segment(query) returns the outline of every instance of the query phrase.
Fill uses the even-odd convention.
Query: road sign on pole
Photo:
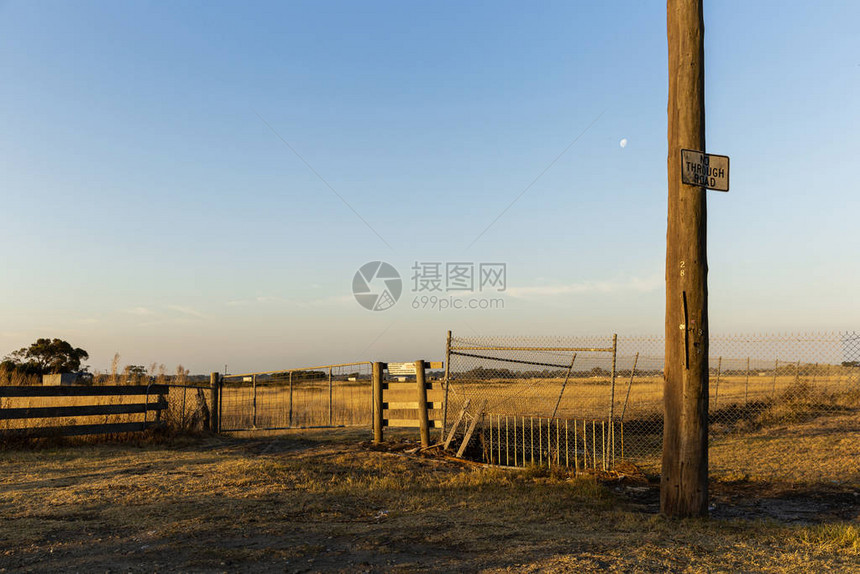
[[[729,192],[729,156],[709,154],[693,150],[681,149],[681,167],[682,183],[690,185],[702,186],[711,189],[725,192]]]

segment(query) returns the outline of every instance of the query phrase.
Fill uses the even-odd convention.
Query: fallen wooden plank
[[[448,436],[443,445],[444,450],[447,450],[455,435],[456,431],[464,417],[470,404],[471,399],[467,399],[458,415],[455,420],[452,426]]]
[[[458,458],[462,457],[473,434],[477,426],[479,419],[483,418],[483,415],[486,408],[487,400],[483,400],[481,405],[478,411],[473,418],[461,445],[456,455]]]

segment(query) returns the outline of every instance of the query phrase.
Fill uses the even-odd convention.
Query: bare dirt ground
[[[574,478],[542,469],[511,471],[484,468],[406,453],[407,443],[394,441],[381,450],[368,444],[366,431],[296,431],[269,437],[211,437],[152,442],[0,450],[0,571],[9,572],[222,572],[381,572],[385,571],[550,572],[614,571],[622,572],[760,572],[860,571],[860,483],[821,484],[768,482],[744,477],[718,480],[712,485],[714,509],[710,520],[667,521],[658,516],[658,487],[631,467],[620,476]]]

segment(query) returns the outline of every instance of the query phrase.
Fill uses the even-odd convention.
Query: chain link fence
[[[663,410],[663,337],[520,338],[452,337],[449,349],[447,425],[467,399],[475,417],[483,407],[483,431],[474,437],[469,450],[496,464],[566,464],[571,467],[610,468],[621,459],[632,462],[648,471],[658,473],[662,450]],[[712,475],[749,476],[805,481],[835,480],[855,474],[860,457],[860,336],[856,333],[712,336],[710,340],[710,456]]]
[[[319,427],[363,426],[370,427],[372,419],[371,382],[371,362],[362,362],[260,373],[253,373],[223,376],[219,406],[221,431],[230,431],[260,429],[266,430]]]

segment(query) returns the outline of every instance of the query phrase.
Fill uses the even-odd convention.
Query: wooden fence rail
[[[48,419],[101,416],[144,414],[143,421],[93,424],[66,424],[62,421],[50,426],[34,426],[0,429],[0,439],[17,438],[31,438],[55,436],[72,436],[132,432],[137,432],[161,425],[161,412],[168,408],[167,395],[170,387],[166,385],[139,385],[135,386],[96,386],[42,387],[14,386],[0,387],[0,421],[20,420],[41,421]],[[136,402],[116,404],[88,404],[35,406],[12,406],[16,399],[46,399],[50,402],[60,402],[71,397],[96,399],[107,397],[133,397]],[[147,419],[150,412],[154,413],[153,421]]]

